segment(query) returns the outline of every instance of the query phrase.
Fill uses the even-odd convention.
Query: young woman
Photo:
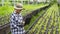
[[[10,24],[11,32],[13,34],[25,34],[24,26],[25,22],[23,20],[23,16],[22,18],[21,12],[23,9],[23,5],[19,3],[18,2],[14,8],[15,9],[11,16],[10,20]]]

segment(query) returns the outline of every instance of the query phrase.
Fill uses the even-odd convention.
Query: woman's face
[[[19,13],[23,10],[16,10],[17,13]]]

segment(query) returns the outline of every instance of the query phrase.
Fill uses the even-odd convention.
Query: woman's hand
[[[25,23],[25,21],[23,21],[23,26]]]
[[[21,25],[24,25],[25,23],[25,21],[20,22]]]

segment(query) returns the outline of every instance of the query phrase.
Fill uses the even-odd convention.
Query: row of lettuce
[[[60,34],[60,28],[59,30],[60,26],[60,24],[59,26],[60,22],[59,24],[60,20],[59,12],[58,5],[57,4],[53,4],[46,12],[38,21],[31,29],[32,30],[29,30],[28,34],[47,34],[45,33],[50,34]]]

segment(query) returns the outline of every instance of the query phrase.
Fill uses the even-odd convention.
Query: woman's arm
[[[16,17],[12,14],[10,18],[10,23],[11,27],[17,27],[17,25],[15,23],[15,18],[13,17]]]

